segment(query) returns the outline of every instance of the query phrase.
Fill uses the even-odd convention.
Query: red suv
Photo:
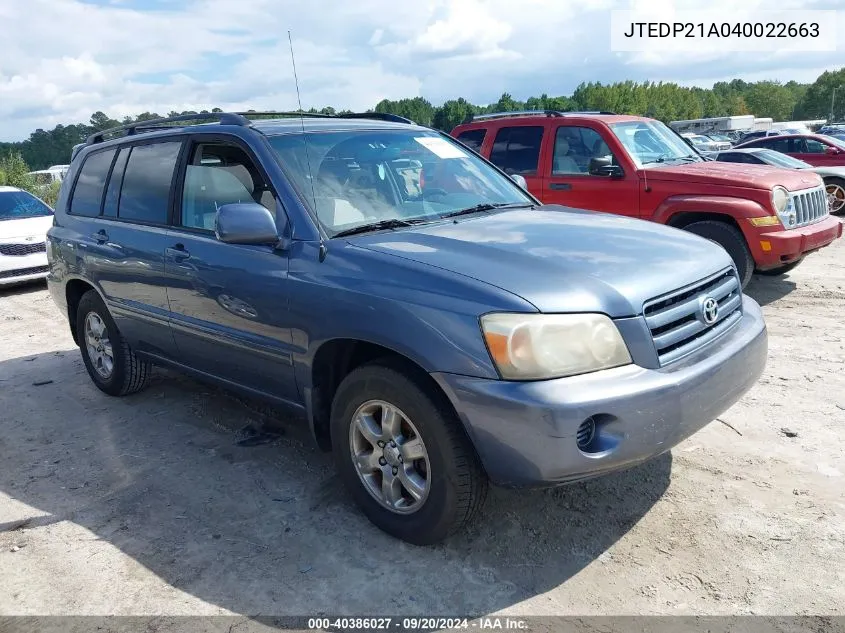
[[[667,126],[653,119],[602,112],[576,112],[532,111],[482,115],[456,127],[451,135],[510,174],[524,177],[528,190],[544,203],[619,214],[663,223],[690,231],[720,244],[733,258],[744,287],[755,270],[770,274],[783,273],[797,265],[807,253],[828,245],[842,235],[842,225],[829,211],[822,179],[814,173],[753,165],[728,164],[705,160]]]

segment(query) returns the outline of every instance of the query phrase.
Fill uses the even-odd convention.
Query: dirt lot
[[[64,322],[41,284],[0,294],[0,614],[271,614],[282,615],[403,613],[410,614],[845,614],[845,241],[811,257],[788,277],[754,279],[748,292],[763,304],[770,330],[770,361],[762,381],[724,416],[663,457],[631,471],[571,487],[539,492],[494,491],[483,516],[469,531],[438,547],[418,548],[395,541],[371,526],[346,498],[327,457],[313,448],[305,428],[273,411],[160,369],[147,392],[114,400],[93,388]],[[272,443],[252,447],[238,445],[249,423],[283,433]]]

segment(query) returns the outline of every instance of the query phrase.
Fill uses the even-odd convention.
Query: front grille
[[[687,287],[646,302],[644,306],[644,315],[652,336],[661,366],[674,362],[713,341],[735,325],[741,319],[742,295],[739,282],[733,267]],[[717,307],[715,318],[709,323],[712,312],[706,316],[705,304],[707,299],[715,300]]]
[[[20,244],[16,243],[12,244],[0,244],[0,255],[13,256],[23,256],[41,252],[46,252],[46,242],[41,242],[39,243],[30,243]]]
[[[41,267],[36,267],[14,270],[4,271],[0,272],[0,279],[6,279],[31,275],[45,273],[49,271],[49,266],[39,266]]]
[[[796,213],[796,224],[790,228],[794,228],[808,225],[818,221],[827,216],[829,212],[829,205],[824,187],[817,187],[819,188],[805,190],[791,193],[791,201]]]

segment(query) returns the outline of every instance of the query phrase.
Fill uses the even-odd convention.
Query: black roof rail
[[[379,120],[408,124],[415,124],[415,122],[407,118],[397,115],[389,113],[371,112],[366,112],[364,113],[342,113],[335,115],[340,118],[359,118]]]
[[[163,127],[170,127],[165,124],[187,121],[200,121],[213,120],[225,125],[234,125],[245,126],[249,125],[249,121],[241,115],[234,113],[218,112],[220,113],[205,113],[187,114],[141,121],[100,131],[89,136],[86,140],[86,144],[93,144],[103,142],[106,136],[121,132],[125,132],[124,136],[135,135],[139,130],[150,129],[159,129]]]
[[[108,137],[115,137],[123,131],[123,136],[134,135],[141,132],[175,127],[169,124],[192,121],[216,121],[223,125],[250,126],[252,117],[295,117],[299,116],[314,118],[357,118],[381,120],[409,124],[415,124],[411,120],[394,114],[373,112],[329,114],[286,111],[256,111],[252,112],[221,112],[186,114],[135,122],[102,130],[88,136],[83,145],[89,145],[103,142]]]
[[[606,111],[569,111],[547,110],[522,110],[518,111],[508,111],[480,114],[477,115],[473,114],[468,115],[464,122],[467,123],[474,121],[521,116],[538,116],[557,117],[585,115],[616,115],[616,112]]]

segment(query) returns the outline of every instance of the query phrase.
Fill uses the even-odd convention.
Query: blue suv
[[[763,370],[767,353],[767,331],[758,304],[742,295],[733,262],[722,248],[695,235],[645,221],[554,206],[543,206],[509,176],[449,136],[391,115],[260,117],[247,113],[222,113],[149,121],[93,135],[75,151],[48,236],[49,288],[71,329],[93,383],[105,393],[122,397],[145,387],[153,365],[163,365],[288,407],[307,421],[319,446],[334,453],[337,469],[361,509],[380,529],[414,544],[434,543],[464,525],[483,503],[489,481],[504,486],[550,486],[576,481],[632,466],[664,452],[717,417],[751,387]]]

